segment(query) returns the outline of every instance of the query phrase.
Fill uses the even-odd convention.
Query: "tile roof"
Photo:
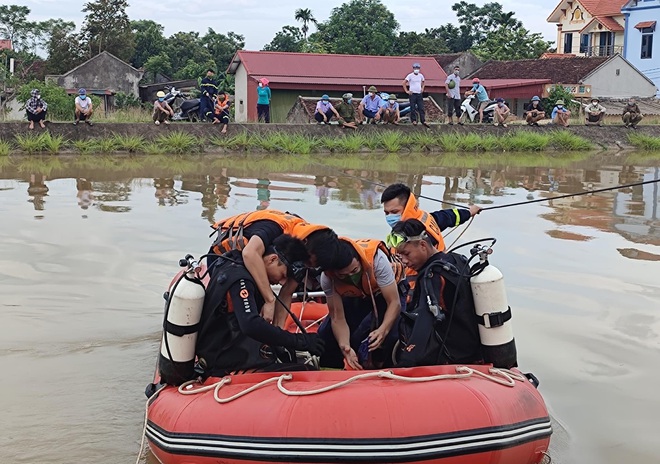
[[[620,9],[630,0],[578,0],[579,3],[588,11],[591,16],[617,16],[622,14]]]
[[[386,87],[400,87],[405,76],[412,71],[412,64],[416,62],[421,63],[421,71],[425,76],[427,87],[444,88],[446,74],[434,58],[429,56],[404,56],[406,57],[299,53],[248,51],[241,50],[236,53],[227,71],[234,74],[239,64],[243,64],[249,76],[269,78],[271,88],[281,88],[294,86],[295,88],[316,86],[359,87],[372,85]]]
[[[642,29],[656,26],[656,21],[643,21],[645,22],[640,22],[634,26],[637,29]]]
[[[490,61],[486,63],[469,77],[478,77],[482,79],[548,79],[553,83],[577,83],[612,57],[570,57],[559,59],[534,59],[511,61]]]
[[[603,16],[597,16],[587,23],[587,25],[580,32],[584,32],[597,22],[599,23],[608,30],[614,32],[620,32],[624,31],[624,27],[611,17]]]
[[[10,39],[0,39],[0,50],[4,49],[11,50],[12,50],[12,43]]]

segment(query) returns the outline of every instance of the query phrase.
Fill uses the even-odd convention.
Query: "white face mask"
[[[414,69],[413,73],[415,74],[419,74],[420,70],[418,69]]]
[[[455,76],[458,76],[459,74],[459,70],[455,70],[454,73]]]
[[[375,94],[374,92],[369,92],[369,94],[372,98],[376,95]]]
[[[263,83],[260,82],[258,85],[259,87],[263,87]]]

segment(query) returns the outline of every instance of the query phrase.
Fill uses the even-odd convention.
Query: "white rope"
[[[146,435],[147,424],[148,418],[148,409],[153,397],[154,400],[157,396],[167,385],[163,385],[150,397],[147,399],[145,407],[145,413],[143,426],[140,446],[136,461],[136,464],[139,464],[143,454]]]
[[[220,398],[218,393],[223,386],[231,383],[231,377],[225,377],[216,383],[194,389],[190,387],[198,380],[189,381],[183,384],[178,389],[181,394],[188,395],[197,394],[213,390],[215,401],[221,404],[228,403],[248,394],[269,384],[276,382],[279,391],[288,396],[309,396],[327,392],[343,387],[358,380],[373,379],[373,378],[394,380],[412,383],[427,382],[456,379],[467,379],[473,376],[477,376],[504,386],[511,387],[515,386],[516,381],[525,382],[527,377],[508,369],[490,368],[487,373],[465,366],[455,366],[455,374],[443,374],[421,377],[409,377],[395,374],[391,371],[381,371],[358,374],[337,383],[316,389],[295,391],[284,387],[284,381],[289,381],[293,379],[293,374],[284,374],[267,379],[227,398]]]
[[[306,331],[313,327],[316,324],[318,324],[322,322],[328,316],[327,314],[314,321],[307,326],[305,328]]]

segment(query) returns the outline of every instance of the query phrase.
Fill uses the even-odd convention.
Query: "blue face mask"
[[[157,99],[161,102],[162,102],[166,99],[164,97],[160,97]]]
[[[353,103],[352,102],[352,99],[348,99],[347,102],[349,104]]]
[[[385,216],[387,224],[391,227],[392,227],[401,220],[401,214],[389,214]]]
[[[86,95],[80,95],[80,99],[83,100],[87,99],[86,98]]]

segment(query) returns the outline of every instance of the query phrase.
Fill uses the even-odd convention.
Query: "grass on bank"
[[[243,132],[233,136],[215,135],[206,140],[202,140],[186,132],[176,130],[158,135],[154,140],[148,140],[140,135],[100,137],[84,140],[66,141],[61,135],[54,136],[47,132],[15,135],[15,144],[20,151],[30,154],[41,153],[58,153],[65,148],[83,154],[107,154],[119,152],[154,154],[196,154],[215,150],[207,147],[218,147],[231,152],[254,151],[300,155],[306,155],[316,152],[328,151],[339,154],[349,154],[379,152],[391,153],[410,152],[414,153],[437,152],[453,153],[462,152],[472,153],[505,152],[538,152],[546,150],[567,151],[586,151],[595,147],[590,141],[571,132],[561,130],[546,132],[520,131],[509,132],[502,135],[470,133],[423,133],[404,134],[397,132],[386,132],[374,134],[350,133],[317,137],[301,133],[290,133],[274,132],[263,134],[250,134]],[[660,139],[631,133],[631,143],[644,149],[660,149]],[[11,146],[6,144],[2,150],[11,152]]]
[[[0,156],[8,156],[11,151],[12,151],[12,147],[10,143],[4,140],[0,139]]]
[[[660,150],[660,137],[655,137],[643,134],[637,133],[632,133],[628,135],[629,142],[635,147],[643,150],[652,151]]]

